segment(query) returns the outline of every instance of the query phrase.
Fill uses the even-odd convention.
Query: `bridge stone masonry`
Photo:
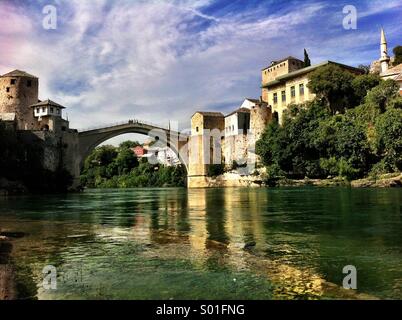
[[[132,133],[143,134],[155,139],[164,146],[169,147],[178,157],[188,172],[188,152],[187,147],[189,136],[185,133],[174,130],[154,124],[143,121],[135,120],[128,120],[128,121],[101,127],[93,128],[81,131],[69,138],[71,148],[66,151],[65,166],[74,177],[74,182],[73,187],[79,187],[79,176],[84,164],[84,161],[95,148],[102,143],[112,138],[123,134]]]

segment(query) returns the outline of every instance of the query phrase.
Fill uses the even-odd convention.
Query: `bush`
[[[402,170],[402,109],[391,109],[379,116],[375,124],[376,134],[376,147],[377,155],[381,158],[384,163],[384,166],[391,172]]]
[[[187,177],[185,167],[181,165],[172,167],[160,165],[150,164],[144,157],[140,162],[130,148],[138,144],[136,142],[128,141],[120,144],[118,148],[111,146],[103,146],[95,149],[91,155],[86,159],[84,169],[81,176],[81,182],[83,186],[94,188],[129,188],[142,187],[185,186]]]

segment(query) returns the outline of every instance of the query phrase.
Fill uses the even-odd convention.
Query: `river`
[[[90,190],[77,194],[12,197],[0,199],[0,231],[24,232],[25,236],[12,240],[13,249],[11,256],[20,298],[45,299],[279,299],[402,298],[402,189],[298,188],[253,188],[202,189],[163,188],[159,189],[110,189]],[[342,290],[343,267],[347,265],[354,265],[357,271],[357,290]],[[50,265],[57,269],[57,290],[43,286],[43,268]]]

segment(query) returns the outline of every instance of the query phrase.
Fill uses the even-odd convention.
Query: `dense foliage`
[[[325,178],[329,176],[340,176],[349,179],[361,178],[370,174],[375,174],[402,171],[402,99],[399,95],[399,87],[393,80],[381,81],[376,75],[365,75],[355,76],[334,66],[326,66],[316,71],[311,78],[310,88],[318,95],[314,101],[301,105],[290,106],[284,117],[282,127],[276,123],[270,123],[257,143],[256,149],[267,169],[268,176],[273,177],[283,176],[293,178]]]
[[[402,63],[402,46],[397,46],[393,49],[394,57],[395,55],[394,66],[395,66]]]
[[[60,167],[54,172],[44,169],[42,165],[42,161],[44,156],[42,146],[39,144],[26,143],[21,139],[16,131],[6,126],[4,122],[0,121],[0,177],[1,183],[0,188],[8,189],[9,191],[18,193],[26,190],[32,193],[41,193],[64,192],[72,185],[72,177],[64,168]]]
[[[81,177],[81,182],[83,186],[93,188],[122,188],[145,187],[178,187],[185,186],[186,178],[186,173],[185,169],[182,165],[176,166],[165,166],[158,164],[151,164],[145,159],[138,161],[137,156],[129,149],[140,144],[136,142],[127,141],[122,143],[117,147],[106,145],[96,148],[86,160]]]

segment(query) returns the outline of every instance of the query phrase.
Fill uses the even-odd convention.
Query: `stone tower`
[[[189,157],[188,168],[188,177],[187,184],[189,188],[200,187],[205,187],[208,185],[207,178],[210,165],[218,164],[222,164],[222,140],[224,137],[224,128],[225,124],[224,115],[219,112],[204,112],[198,111],[191,117],[191,135],[189,141],[188,153]]]
[[[34,104],[38,103],[38,78],[23,71],[15,70],[11,72],[0,76],[0,113],[15,113],[17,124],[17,129],[22,130],[30,130],[37,129],[37,120],[34,118],[33,109],[29,107]]]
[[[261,101],[256,103],[250,110],[250,125],[251,135],[248,140],[248,153],[249,161],[255,162],[257,165],[260,161],[260,157],[256,155],[255,151],[256,143],[261,137],[267,125],[273,120],[273,116],[271,107],[265,102]]]
[[[380,43],[381,53],[380,61],[381,69],[381,73],[383,73],[387,71],[389,67],[390,59],[388,52],[387,43],[384,30],[385,29],[381,28],[381,45]]]
[[[267,103],[260,101],[253,106],[250,111],[250,128],[256,142],[260,138],[267,125],[272,119],[272,112],[271,108]]]

